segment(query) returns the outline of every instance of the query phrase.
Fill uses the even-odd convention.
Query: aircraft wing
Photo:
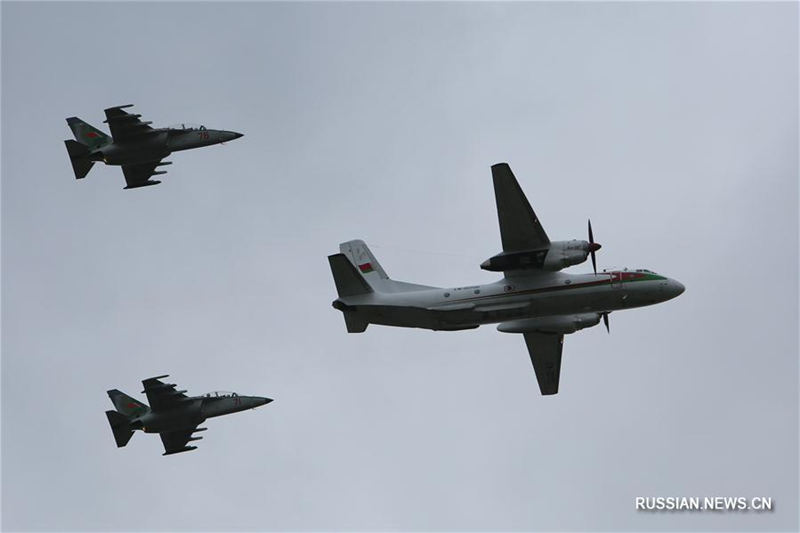
[[[154,170],[161,164],[159,161],[145,163],[132,165],[122,165],[122,169],[127,185],[124,189],[129,189],[158,184],[162,182],[156,180],[149,180],[151,176],[165,173],[165,171],[158,171]]]
[[[563,343],[563,334],[552,334],[531,332],[523,334],[536,375],[542,395],[550,395],[557,394],[559,385],[560,371]]]
[[[176,390],[176,385],[162,382],[161,379],[169,376],[163,375],[143,380],[144,389],[142,392],[146,394],[152,411],[157,411],[168,410],[178,405],[182,400],[186,399],[185,390]]]
[[[156,130],[150,127],[151,122],[146,122],[139,120],[142,115],[128,113],[122,109],[132,107],[132,105],[123,105],[105,109],[106,120],[103,122],[108,123],[112,136],[114,142],[125,142],[132,139],[156,133]]]
[[[187,430],[164,432],[160,433],[160,436],[165,449],[164,455],[167,455],[189,451],[196,449],[196,446],[187,446],[187,443],[194,440],[199,440],[203,437],[192,437],[192,434],[199,429],[197,427]]]
[[[511,252],[547,248],[550,241],[514,175],[507,163],[501,163],[491,166],[502,242],[504,252]]]

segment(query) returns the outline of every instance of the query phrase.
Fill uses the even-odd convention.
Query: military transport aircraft
[[[123,110],[133,105],[125,105],[104,109],[111,133],[111,137],[76,117],[66,118],[76,140],[64,140],[71,160],[76,179],[82,179],[87,175],[95,162],[121,166],[127,185],[124,189],[129,189],[159,184],[160,181],[149,179],[155,175],[166,174],[164,170],[155,169],[172,163],[161,161],[173,152],[223,143],[243,136],[243,134],[231,131],[208,129],[204,127],[184,124],[175,127],[159,128],[150,127],[151,122],[144,122],[139,119],[141,115],[129,113]]]
[[[196,426],[208,418],[230,414],[264,405],[274,401],[269,398],[253,396],[242,396],[229,392],[214,392],[199,396],[190,397],[185,395],[186,390],[176,390],[176,385],[164,383],[160,380],[169,376],[165,375],[143,380],[144,392],[147,396],[150,407],[115,389],[107,392],[117,411],[105,411],[112,429],[117,446],[125,447],[136,429],[148,433],[159,433],[165,449],[164,456],[196,449],[196,446],[187,446],[188,442],[203,439],[192,434],[198,432],[207,430]]]
[[[598,324],[602,317],[607,330],[609,312],[650,305],[674,298],[685,290],[681,283],[645,269],[603,271],[597,274],[595,252],[601,247],[594,240],[590,221],[588,226],[589,240],[550,241],[508,165],[501,163],[492,166],[492,171],[503,251],[481,263],[481,269],[505,273],[503,278],[491,284],[449,288],[440,288],[391,280],[363,241],[353,240],[340,245],[340,253],[328,257],[338,294],[332,306],[343,312],[347,331],[353,333],[363,332],[371,324],[453,331],[474,328],[484,324],[499,323],[497,329],[502,332],[523,334],[542,394],[549,395],[558,393],[563,336]],[[594,273],[574,275],[558,272],[563,268],[584,262],[591,255]]]

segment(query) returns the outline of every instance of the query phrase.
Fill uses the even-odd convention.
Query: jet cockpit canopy
[[[213,398],[235,397],[239,395],[235,392],[225,391],[213,391],[203,395],[204,397]]]
[[[185,122],[187,123],[180,123],[174,124],[169,126],[170,129],[181,130],[193,131],[202,130],[206,130],[206,126],[199,124]]]

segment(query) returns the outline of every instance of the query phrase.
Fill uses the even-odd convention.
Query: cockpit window
[[[179,124],[174,124],[168,127],[171,129],[184,130],[188,131],[201,130],[206,130],[206,127],[204,125],[192,123],[177,123]]]
[[[220,397],[218,398],[231,397],[236,397],[238,393],[226,391],[214,391],[205,394],[204,397],[215,398]]]

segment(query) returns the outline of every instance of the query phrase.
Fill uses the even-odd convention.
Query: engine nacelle
[[[573,240],[569,241],[560,241],[552,242],[542,265],[542,270],[557,271],[570,266],[580,264],[587,260],[590,250],[590,243],[583,240]]]
[[[548,253],[548,249],[539,249],[514,252],[503,252],[488,259],[480,265],[481,269],[498,272],[536,268],[541,269]]]
[[[579,314],[551,316],[517,320],[502,323],[497,326],[498,331],[509,333],[526,333],[539,332],[544,333],[567,334],[573,333],[579,330],[597,325],[601,318],[601,313],[583,313]]]
[[[549,271],[557,271],[569,266],[578,264],[586,261],[591,249],[590,243],[582,240],[573,240],[571,241],[559,241],[551,242],[548,248],[510,252],[503,252],[488,259],[481,264],[482,269],[492,271],[508,271],[528,269],[539,269]]]

